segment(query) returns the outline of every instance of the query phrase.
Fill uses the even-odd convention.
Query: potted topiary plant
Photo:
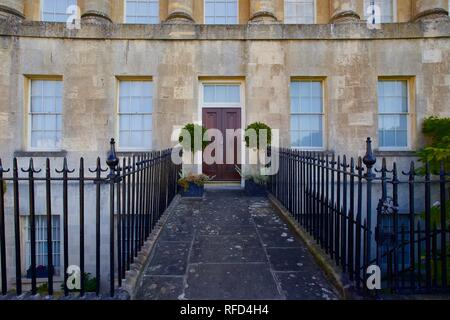
[[[191,123],[183,127],[179,140],[179,141],[184,151],[188,151],[193,158],[195,151],[203,151],[209,143],[208,141],[204,141],[203,138],[207,130],[204,126]],[[213,178],[203,174],[196,174],[190,171],[185,164],[185,169],[187,169],[180,172],[180,177],[177,184],[180,186],[180,192],[183,197],[191,197],[195,198],[202,197],[204,193],[204,184]],[[201,142],[198,142],[199,138]]]
[[[180,179],[178,180],[178,184],[180,187],[180,192],[182,197],[199,198],[203,197],[204,191],[204,187],[205,183],[211,180],[211,177],[203,174],[188,174],[180,173]]]
[[[237,166],[236,165],[236,170],[245,181],[245,191],[248,196],[253,197],[262,197],[267,196],[267,190],[266,188],[268,180],[268,178],[269,177],[258,174],[249,174],[247,175],[243,174],[242,170]]]
[[[264,123],[260,122],[256,122],[251,124],[246,128],[245,135],[246,147],[252,149],[257,152],[259,152],[271,144],[272,132],[270,127]],[[267,195],[267,187],[268,177],[260,174],[261,165],[258,155],[256,167],[253,171],[252,169],[250,174],[244,174],[240,168],[236,166],[236,169],[243,179],[245,179],[245,191],[248,196],[258,196],[258,197]],[[266,141],[262,141],[261,139],[264,135],[262,134],[263,129],[265,133]],[[254,136],[253,141],[252,140],[252,135]]]

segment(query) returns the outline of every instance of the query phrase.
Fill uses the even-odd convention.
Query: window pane
[[[393,0],[364,0],[364,11],[365,19],[368,19],[370,15],[375,17],[375,23],[390,23],[394,21],[394,7]]]
[[[31,80],[30,117],[30,147],[38,149],[47,149],[52,150],[59,149],[61,144],[62,110],[62,81],[42,80]]]
[[[126,23],[133,24],[152,24],[159,23],[159,0],[126,0],[125,9],[125,19]]]
[[[238,0],[205,0],[204,4],[205,12],[205,24],[237,24],[238,20]]]
[[[152,102],[153,98],[153,86],[151,81],[121,81],[119,85],[119,131],[120,147],[124,148],[140,150],[149,150],[151,147],[152,114],[153,108]]]
[[[298,98],[292,97],[291,100],[291,112],[294,113],[299,113],[300,111],[300,99]]]
[[[310,148],[322,148],[324,144],[323,141],[323,102],[322,83],[319,81],[296,81],[291,83],[291,143],[293,147]]]
[[[204,86],[204,102],[209,103],[213,103],[215,100],[215,86],[207,85],[208,86]]]
[[[291,118],[291,129],[292,131],[296,131],[300,130],[301,124],[301,116],[299,115],[292,115]]]
[[[315,19],[315,13],[314,0],[285,0],[285,23],[304,24],[310,24],[314,23]]]
[[[35,229],[36,239],[35,237],[36,244],[35,248],[36,265],[48,267],[48,259],[47,255],[48,251],[47,242],[47,217],[44,215],[35,215]],[[52,254],[54,271],[57,276],[60,272],[60,258],[61,254],[60,249],[60,217],[56,215],[52,215],[51,223],[52,233]],[[27,217],[25,225],[26,245],[26,261],[25,261],[27,277],[30,277],[31,255],[31,226],[29,217]]]
[[[227,100],[227,93],[226,95],[227,90],[226,86],[216,86],[215,95],[216,102],[226,102]]]
[[[407,147],[408,142],[407,115],[379,115],[379,129],[380,147]]]
[[[204,103],[217,104],[240,104],[240,85],[233,85],[211,84],[205,84],[203,87]]]
[[[408,144],[408,85],[407,81],[389,80],[383,80],[378,83],[379,119],[379,139],[380,147],[397,148],[406,148]]]
[[[71,14],[67,14],[68,8],[73,5],[77,5],[77,0],[43,0],[42,9],[42,17],[43,21],[56,22],[67,22],[68,19]]]
[[[299,83],[298,92],[300,96],[300,111],[298,112],[305,113],[322,113],[323,109],[322,84],[320,81],[303,81]],[[292,90],[294,90],[294,95],[296,94],[297,88],[296,86],[292,86]]]

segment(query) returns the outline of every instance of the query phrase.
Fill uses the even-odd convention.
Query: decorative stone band
[[[251,16],[250,21],[252,23],[259,23],[267,21],[273,22],[277,22],[277,19],[273,12],[267,11],[259,11],[257,12]]]
[[[102,12],[94,10],[90,10],[85,12],[81,15],[81,17],[83,22],[92,23],[112,23],[112,21],[110,17],[106,14]]]
[[[341,23],[356,22],[360,20],[361,19],[359,15],[355,12],[351,10],[346,10],[348,11],[343,11],[338,13],[333,16],[330,22],[333,23]]]
[[[435,8],[427,10],[418,13],[414,18],[413,20],[415,21],[426,20],[445,19],[449,19],[448,12],[448,11],[443,8]]]
[[[195,21],[190,14],[180,11],[176,11],[169,14],[165,21],[167,23],[195,23]]]
[[[19,11],[9,7],[2,5],[0,5],[0,18],[14,17],[20,19],[25,19],[25,16],[20,12]]]

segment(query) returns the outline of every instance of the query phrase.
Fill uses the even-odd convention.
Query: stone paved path
[[[208,190],[204,200],[192,200],[182,199],[172,213],[163,229],[143,278],[137,295],[137,299],[160,299],[164,300],[179,299],[197,300],[234,299],[287,299],[291,300],[330,299],[337,299],[337,296],[308,251],[302,242],[298,240],[276,213],[266,198],[248,198],[241,190]]]

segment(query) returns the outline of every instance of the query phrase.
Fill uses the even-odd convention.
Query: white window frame
[[[231,82],[221,81],[213,81],[209,82],[203,81],[201,84],[201,98],[202,108],[241,108],[242,104],[243,97],[242,94],[242,86],[241,82],[237,82],[229,81]],[[212,103],[208,103],[204,101],[204,87],[209,85],[220,86],[228,86],[232,85],[239,86],[240,90],[240,99],[239,103],[234,103],[232,102],[228,103],[224,102]]]
[[[393,19],[392,22],[387,22],[390,23],[397,23],[398,19],[398,13],[397,4],[397,0],[392,0],[393,3],[392,8],[393,11],[392,14]],[[365,0],[363,0],[363,16],[365,21],[367,21],[366,16],[366,11]]]
[[[67,6],[66,10],[65,15],[66,13],[67,17],[66,21],[62,22],[61,21],[49,20],[44,20],[44,1],[46,0],[41,0],[40,7],[40,13],[41,21],[46,22],[64,23],[66,23],[68,18],[72,15],[71,14],[67,14]],[[75,3],[75,5],[78,5],[78,0],[76,0]],[[57,0],[60,1],[62,0]]]
[[[411,133],[412,135],[411,126],[411,116],[412,112],[411,107],[410,79],[404,78],[388,78],[380,77],[377,81],[377,129],[378,151],[411,151]],[[406,83],[407,95],[407,105],[408,111],[405,113],[380,113],[379,97],[378,92],[378,84],[383,81],[401,81]],[[407,132],[407,146],[403,147],[390,146],[384,147],[386,146],[381,146],[380,141],[379,133],[380,127],[380,115],[405,115],[407,120],[406,124]]]
[[[314,12],[313,11],[314,16],[314,20],[312,24],[317,24],[317,0],[313,0]],[[284,23],[287,24],[300,24],[298,23],[290,23],[286,22],[286,1],[288,0],[284,0],[283,4],[284,8]]]
[[[241,138],[241,163],[245,164],[246,157],[245,150],[245,137],[246,117],[245,80],[221,79],[214,79],[208,80],[204,79],[199,82],[199,92],[198,97],[199,101],[198,106],[198,117],[196,123],[203,126],[203,108],[241,108],[241,129],[242,133]],[[204,85],[240,85],[240,104],[214,103],[204,103]],[[195,157],[197,163],[202,163],[203,156],[202,152],[196,152]],[[203,165],[199,165],[197,173],[201,174]],[[245,180],[243,177],[241,180],[241,186],[244,187],[245,185]]]
[[[123,4],[124,11],[123,12],[123,22],[126,24],[139,24],[137,23],[132,23],[127,21],[127,0],[122,0],[124,1]],[[149,25],[153,25],[158,24],[161,22],[160,7],[160,1],[157,1],[158,5],[158,22],[156,23],[146,23]]]
[[[227,23],[224,25],[239,25],[240,12],[239,7],[239,0],[236,0],[236,14],[237,12],[236,18],[236,22],[235,24],[231,24]],[[203,0],[203,18],[204,24],[211,25],[222,25],[220,24],[215,24],[217,23],[212,24],[206,23],[206,1],[208,0]]]
[[[24,236],[22,241],[22,264],[21,268],[25,275],[27,270],[32,264],[27,263],[31,261],[31,240],[29,237],[30,219],[30,215],[22,215],[21,220],[22,231]],[[63,249],[62,226],[62,219],[61,215],[57,214],[52,214],[52,219],[58,216],[59,222],[58,233],[59,251],[60,252],[56,254],[53,250],[53,266],[57,263],[54,276],[61,276],[63,267],[62,264]],[[46,219],[46,214],[35,214],[35,219],[41,218],[45,220]],[[55,237],[56,234],[52,224],[52,243],[56,242]],[[38,240],[36,237],[36,246],[40,241],[46,244],[46,240]],[[40,266],[39,265],[36,255],[36,260],[37,262],[36,267]],[[47,226],[45,221],[44,221],[45,229]],[[55,255],[59,257],[59,259],[55,259]],[[36,236],[39,234],[36,232]],[[42,278],[36,278],[39,279],[44,279]],[[35,252],[38,254],[38,251]],[[45,235],[46,238],[46,232]]]
[[[155,105],[154,102],[155,98],[154,94],[155,90],[154,86],[154,82],[152,78],[145,77],[143,78],[126,78],[128,77],[122,78],[117,78],[117,91],[116,114],[116,128],[118,144],[118,151],[125,152],[148,152],[153,150],[154,146],[153,144],[154,140],[154,113],[155,115],[154,109]],[[120,140],[120,115],[121,117],[120,108],[120,82],[148,82],[152,84],[152,113],[133,113],[139,115],[151,115],[152,122],[151,139],[151,148],[139,147],[129,147],[123,146]]]
[[[63,79],[58,77],[56,78],[51,77],[47,78],[32,77],[27,79],[28,86],[27,99],[27,122],[26,120],[27,126],[27,150],[31,151],[40,152],[57,152],[62,150],[63,135],[64,127],[63,129],[64,119],[64,86]],[[61,115],[61,140],[60,145],[53,148],[44,148],[32,147],[32,120],[34,113],[32,113],[32,81],[57,81],[61,82],[62,88],[62,102],[60,117]]]
[[[326,117],[325,94],[325,80],[321,78],[295,78],[290,81],[289,95],[290,99],[289,120],[289,130],[290,148],[292,149],[306,151],[324,151],[327,149],[326,126]],[[320,115],[322,118],[322,147],[298,147],[292,145],[292,136],[291,119],[292,115]],[[291,84],[294,82],[320,82],[322,89],[322,113],[292,113],[291,96]]]

